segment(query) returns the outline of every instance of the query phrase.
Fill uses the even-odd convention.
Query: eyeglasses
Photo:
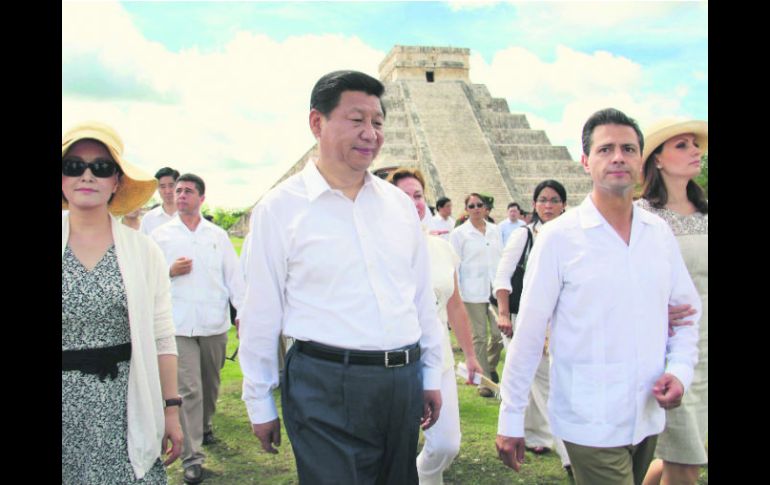
[[[472,203],[467,206],[468,209],[482,208],[486,206],[482,203],[480,203],[474,204]]]
[[[62,162],[62,174],[69,177],[75,177],[80,176],[85,172],[86,168],[90,169],[93,175],[100,178],[108,178],[115,174],[118,169],[117,164],[111,160],[99,159],[89,163],[76,159],[64,159]]]
[[[555,197],[550,199],[544,198],[540,198],[535,201],[540,204],[545,204],[549,202],[554,205],[563,203],[562,202],[560,198]]]

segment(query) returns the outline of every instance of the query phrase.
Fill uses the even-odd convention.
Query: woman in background
[[[424,226],[431,266],[431,279],[437,303],[438,314],[443,331],[442,347],[443,351],[443,367],[441,388],[442,404],[441,414],[437,422],[425,432],[425,442],[422,450],[416,459],[420,485],[439,485],[443,483],[443,471],[448,468],[459,451],[461,438],[460,427],[459,406],[456,381],[454,375],[454,360],[447,326],[449,322],[465,355],[468,378],[467,383],[472,384],[475,373],[482,373],[482,369],[476,359],[472,341],[469,319],[458,291],[457,274],[459,259],[449,243],[439,237],[428,234],[428,227]],[[426,208],[424,196],[424,178],[419,170],[404,168],[400,168],[389,174],[388,181],[400,188],[411,198],[416,207],[420,220],[424,219]]]
[[[528,239],[531,235],[533,245],[542,226],[566,212],[567,194],[562,184],[554,180],[545,180],[534,189],[533,197],[532,224],[516,229],[512,232],[504,249],[498,265],[493,287],[498,303],[498,326],[503,334],[506,350],[513,335],[513,321],[516,315],[511,313],[509,306],[509,296],[512,290],[510,280],[522,255],[526,248]],[[554,446],[566,471],[571,475],[571,463],[562,441],[552,435],[547,415],[547,403],[549,391],[549,371],[548,340],[546,339],[542,357],[534,378],[525,415],[525,440],[527,448],[535,454],[542,454],[548,452],[550,446]],[[526,266],[527,252],[523,264]]]
[[[708,202],[703,191],[694,180],[701,172],[701,156],[706,152],[708,141],[708,125],[704,120],[678,121],[669,119],[657,122],[644,132],[643,174],[644,178],[642,198],[637,201],[637,205],[658,215],[668,222],[678,241],[683,258],[702,300],[702,315],[699,322],[699,356],[692,383],[685,393],[680,407],[666,411],[666,427],[658,437],[655,459],[651,464],[643,484],[696,484],[701,466],[708,464],[708,456],[705,448],[708,435]],[[683,319],[687,309],[681,309]]]
[[[469,219],[450,233],[450,242],[460,259],[459,276],[460,295],[471,320],[474,350],[486,376],[496,383],[500,381],[496,371],[503,347],[502,338],[492,314],[489,309],[492,284],[502,249],[502,240],[497,226],[485,220],[486,204],[479,193],[470,193],[465,200],[465,208],[469,215]],[[479,395],[486,398],[494,397],[494,391],[482,383],[479,387]]]
[[[91,122],[71,128],[62,138],[62,208],[70,211],[62,217],[62,483],[100,484],[115,483],[166,484],[165,467],[181,454],[182,434],[178,412],[181,401],[177,392],[177,362],[174,326],[172,320],[168,269],[160,248],[144,235],[121,224],[116,218],[142,206],[154,193],[156,181],[122,159],[123,145],[117,133],[105,124]],[[161,456],[167,453],[167,460],[161,463]]]

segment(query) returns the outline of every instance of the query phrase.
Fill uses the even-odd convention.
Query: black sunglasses
[[[474,204],[472,203],[467,206],[468,209],[482,208],[486,206],[482,203],[480,203]]]
[[[107,178],[112,176],[119,170],[117,164],[111,160],[99,159],[89,163],[76,159],[64,159],[62,162],[62,174],[66,176],[73,177],[81,176],[85,172],[86,168],[89,168],[94,176],[101,178]]]

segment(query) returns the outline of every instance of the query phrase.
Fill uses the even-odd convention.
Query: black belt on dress
[[[113,379],[117,378],[118,370],[117,363],[130,360],[131,354],[131,342],[119,345],[108,347],[78,350],[62,351],[62,371],[78,370],[85,374],[98,374],[101,381],[104,381],[108,375]]]
[[[399,367],[418,362],[421,354],[418,342],[406,348],[386,351],[371,351],[355,350],[332,347],[313,342],[296,340],[293,344],[297,349],[297,351],[312,357],[330,361],[359,365],[378,365],[386,367]]]

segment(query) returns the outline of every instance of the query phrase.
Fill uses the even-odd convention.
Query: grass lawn
[[[215,484],[261,484],[270,485],[298,483],[291,446],[285,431],[282,426],[282,442],[278,456],[262,452],[257,439],[253,436],[244,403],[240,398],[242,375],[236,356],[236,363],[227,359],[222,372],[222,381],[217,410],[214,420],[214,431],[220,442],[203,448],[207,456],[204,466],[204,483]],[[527,452],[525,465],[519,474],[507,468],[498,460],[494,444],[497,424],[498,403],[497,399],[482,399],[477,394],[474,386],[466,386],[461,381],[458,385],[461,418],[462,444],[460,452],[451,466],[444,474],[445,484],[490,485],[516,484],[520,485],[573,484],[562,468],[558,455],[554,452],[539,456]],[[181,464],[178,459],[168,470],[169,484],[183,485]],[[231,328],[226,356],[231,356],[237,346],[235,330]],[[708,472],[705,468],[698,485],[708,484]],[[453,336],[456,361],[463,360]],[[277,389],[274,394],[280,412],[280,395]],[[497,371],[502,372],[502,361]]]

